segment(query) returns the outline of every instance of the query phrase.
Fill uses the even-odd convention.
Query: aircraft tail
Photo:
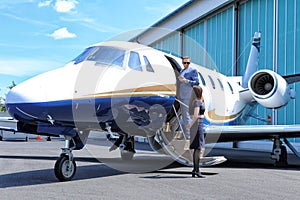
[[[255,32],[253,39],[249,56],[245,72],[242,79],[242,87],[247,88],[248,86],[248,82],[250,78],[258,69],[258,65],[260,48],[260,43],[261,33],[259,32]]]

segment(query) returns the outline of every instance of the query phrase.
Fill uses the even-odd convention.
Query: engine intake
[[[274,79],[270,74],[266,73],[260,73],[253,77],[253,81],[251,83],[251,87],[256,94],[259,95],[265,95],[271,92],[274,87]]]
[[[291,98],[291,91],[288,84],[283,77],[282,77],[276,73],[270,70],[262,70],[258,71],[252,75],[248,84],[249,89],[251,92],[254,99],[260,104],[265,107],[270,108],[278,108],[283,106],[287,104]]]

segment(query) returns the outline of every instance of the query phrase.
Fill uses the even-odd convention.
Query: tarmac
[[[152,199],[269,199],[300,199],[300,159],[289,153],[288,158],[289,166],[282,168],[274,167],[269,152],[223,148],[216,148],[210,151],[209,155],[223,155],[229,160],[220,165],[200,169],[206,178],[191,178],[191,168],[176,163],[168,156],[153,152],[146,143],[136,143],[137,152],[132,161],[122,161],[118,150],[109,153],[108,149],[111,143],[103,139],[89,139],[85,148],[79,151],[73,151],[77,166],[77,171],[72,181],[66,182],[59,182],[54,175],[54,165],[61,152],[60,148],[64,146],[64,142],[58,137],[49,142],[45,140],[38,141],[33,138],[26,142],[19,140],[10,140],[0,141],[0,192],[2,200],[11,199],[137,199],[147,200]]]

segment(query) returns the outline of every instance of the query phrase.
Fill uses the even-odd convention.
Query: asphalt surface
[[[27,142],[16,141],[0,141],[0,192],[2,200],[7,199],[144,199],[261,199],[300,199],[300,161],[292,155],[288,155],[290,166],[283,168],[273,167],[273,161],[269,159],[269,153],[243,150],[217,149],[210,152],[211,155],[225,155],[229,160],[221,165],[200,169],[206,178],[191,178],[191,168],[173,162],[168,156],[155,153],[149,149],[148,144],[136,143],[137,153],[132,161],[121,161],[118,149],[109,153],[108,149],[111,143],[102,139],[90,139],[83,150],[74,152],[77,167],[77,171],[72,181],[68,182],[59,182],[55,177],[53,168],[56,160],[61,152],[60,148],[64,146],[64,142],[59,139],[54,139],[50,142],[31,139]]]

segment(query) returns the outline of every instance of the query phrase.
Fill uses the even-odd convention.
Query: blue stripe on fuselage
[[[117,98],[105,98],[70,100],[65,100],[48,102],[32,103],[27,103],[7,104],[6,106],[10,115],[17,119],[21,121],[33,121],[40,120],[45,121],[50,117],[56,121],[70,122],[74,122],[74,120],[81,120],[85,121],[86,117],[97,116],[99,121],[108,121],[114,119],[113,112],[117,111],[126,105],[130,105],[128,108],[135,106],[139,112],[142,108],[148,110],[152,106],[156,104],[161,105],[165,110],[167,114],[172,107],[175,97],[171,96],[170,97],[166,96],[162,97],[158,96],[147,96],[145,97],[139,97]]]

